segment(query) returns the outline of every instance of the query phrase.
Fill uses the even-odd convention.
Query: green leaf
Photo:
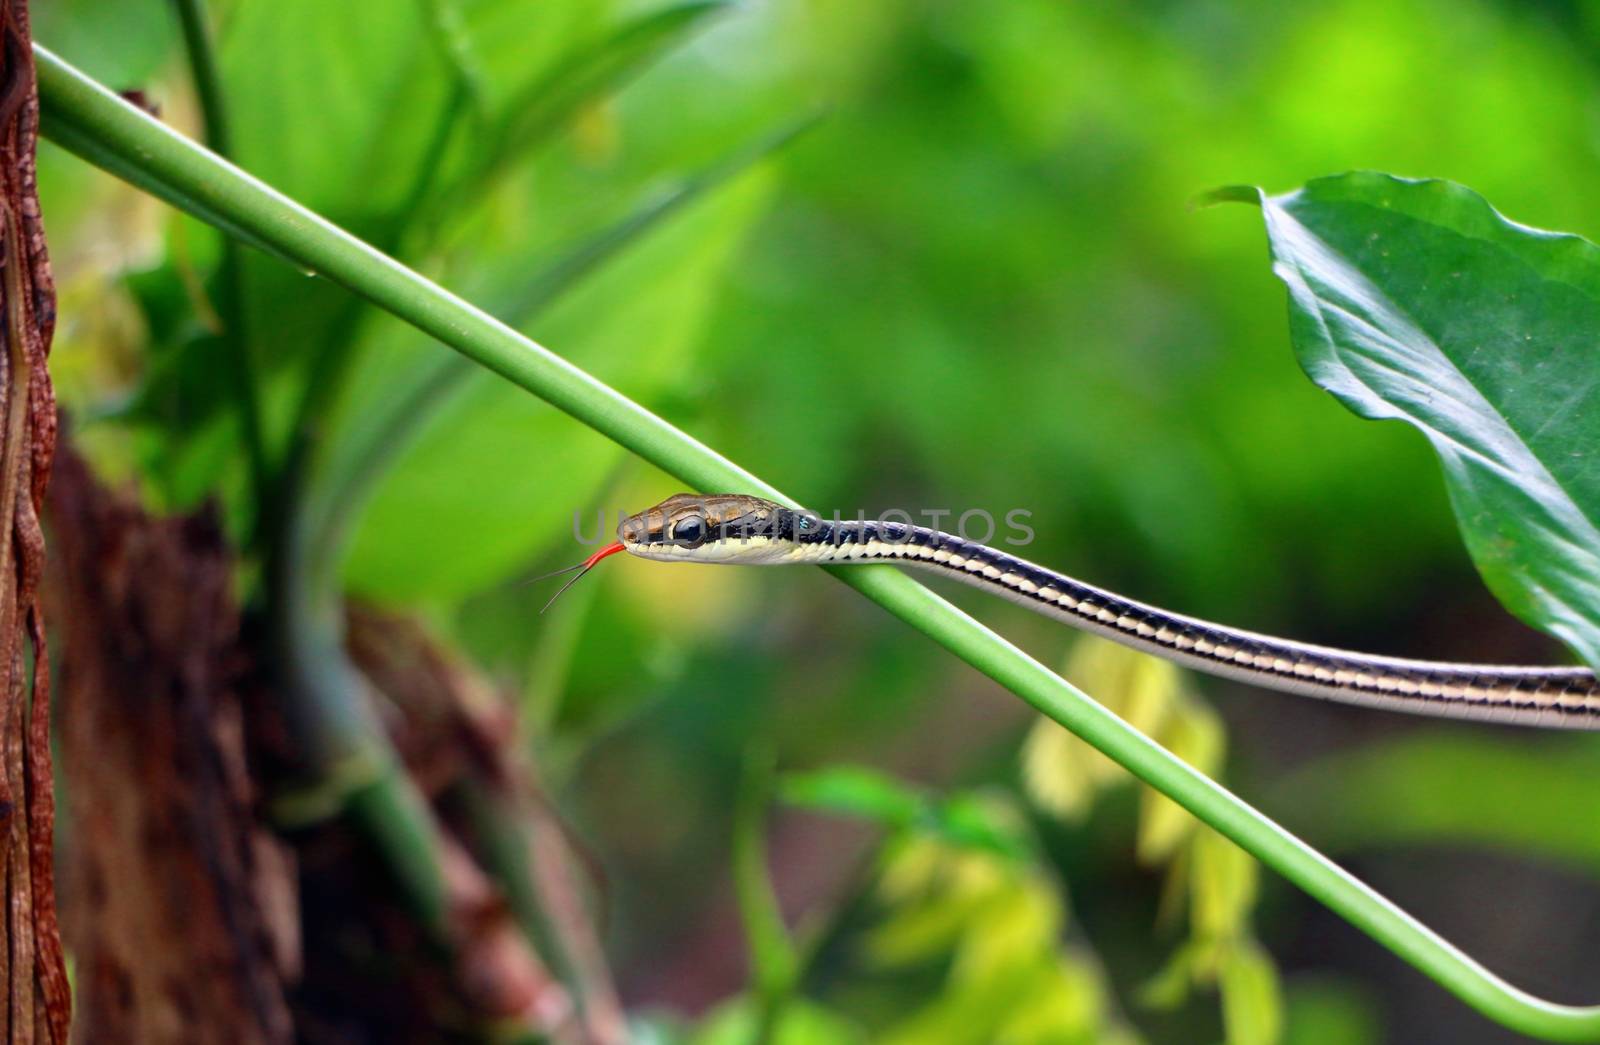
[[[1291,292],[1291,336],[1302,366],[1313,380],[1362,417],[1403,420],[1422,430],[1440,457],[1454,510],[1471,556],[1491,590],[1517,617],[1560,638],[1592,667],[1600,667],[1600,440],[1600,359],[1594,347],[1600,328],[1600,250],[1583,239],[1517,226],[1468,189],[1444,181],[1414,181],[1371,172],[1316,180],[1285,196],[1260,196],[1276,272]]]
[[[834,766],[811,772],[788,774],[783,781],[779,795],[785,803],[815,811],[870,820],[893,830],[915,829],[965,849],[995,854],[1013,860],[1024,860],[1032,851],[1032,845],[1016,810],[1008,803],[980,793],[958,792],[938,800],[873,769],[854,766]]]
[[[951,984],[987,982],[1013,975],[1053,952],[1065,915],[1060,897],[1040,876],[1020,876],[1013,886],[996,895],[984,908],[980,920],[975,918],[957,947],[949,975]]]
[[[685,39],[710,16],[724,10],[726,3],[699,0],[647,13],[625,23],[591,46],[574,49],[558,66],[532,84],[506,106],[506,117],[493,134],[487,136],[490,145],[443,195],[449,206],[464,192],[481,191],[510,161],[545,142],[554,132],[566,126],[579,110],[613,93],[669,49]]]
[[[1071,822],[1079,820],[1087,813],[1099,789],[1089,771],[1085,745],[1079,739],[1050,720],[1041,716],[1030,729],[1020,753],[1023,783],[1027,794],[1042,810],[1059,819]]]
[[[885,774],[869,768],[856,766],[834,766],[814,771],[789,773],[784,776],[780,789],[781,800],[787,804],[809,810],[866,819],[895,828],[910,826],[926,806],[926,797]]]
[[[319,0],[239,0],[220,37],[220,56],[241,164],[279,188],[324,209],[345,214],[382,214],[403,199],[417,162],[427,148],[435,114],[444,103],[448,87],[426,38],[429,27],[418,4],[386,5],[329,4]]]
[[[1183,673],[1170,663],[1090,634],[1076,641],[1062,673],[1077,685],[1096,694],[1104,705],[1146,736],[1160,736],[1167,732],[1168,721],[1185,713],[1192,703],[1186,696]],[[1129,780],[1125,770],[1093,748],[1043,717],[1030,731],[1022,750],[1023,778],[1029,796],[1045,810],[1066,821],[1080,818],[1101,788]]]
[[[1171,715],[1157,739],[1174,755],[1208,775],[1215,775],[1220,768],[1226,744],[1225,732],[1220,720],[1210,708],[1192,702]],[[1196,820],[1175,802],[1154,788],[1142,792],[1136,847],[1139,861],[1147,866],[1158,866],[1168,861],[1183,842],[1196,828]]]
[[[544,78],[552,68],[605,31],[617,17],[617,4],[606,0],[428,0],[436,50],[449,53],[446,59],[454,76],[466,71],[478,103],[493,112],[503,112],[508,101],[529,83]]]
[[[1054,962],[1041,957],[1030,967],[1015,971],[1010,975],[969,984],[952,984],[934,996],[928,1005],[877,1035],[875,1039],[887,1045],[966,1045],[972,1041],[997,1041],[997,1025],[1041,993],[1061,985]],[[1072,1043],[1086,1038],[1048,1035],[1039,1040]]]
[[[1192,867],[1190,878],[1193,935],[1199,940],[1235,940],[1247,933],[1249,914],[1256,895],[1258,868],[1254,860],[1230,841],[1208,829],[1197,831],[1192,850]]]
[[[1198,970],[1210,948],[1192,941],[1177,948],[1164,965],[1138,989],[1137,1000],[1142,1006],[1159,1011],[1172,1011],[1184,1004],[1190,996],[1192,986],[1198,977]]]
[[[413,445],[379,485],[355,535],[345,576],[352,588],[372,598],[399,601],[458,598],[506,576],[554,539],[571,539],[574,509],[584,505],[623,456],[616,447],[570,425],[566,418],[503,382],[484,380],[429,419]],[[722,272],[768,198],[771,180],[755,169],[677,212],[592,276],[563,295],[541,326],[601,372],[612,374],[635,395],[651,400],[685,381],[690,357]],[[455,535],[449,555],[418,556],[442,531]],[[384,370],[393,370],[393,355],[373,360]],[[592,513],[582,525],[591,533],[596,525]]]
[[[984,853],[963,852],[925,836],[908,836],[908,840],[888,846],[876,893],[891,907],[887,917],[866,936],[867,957],[878,967],[891,968],[928,961],[948,954],[975,927],[987,923],[987,915],[1015,889],[1018,878],[1014,868]]]
[[[798,1000],[785,1008],[769,1039],[775,1045],[851,1045],[868,1040],[860,1028],[842,1016],[814,1003]],[[748,1000],[741,999],[719,1007],[705,1021],[691,1040],[696,1045],[744,1045],[759,1039],[760,1016],[757,1007]]]
[[[363,391],[347,404],[345,429],[336,434],[324,473],[317,481],[316,539],[342,548],[350,522],[362,515],[373,487],[407,454],[435,416],[471,387],[472,378],[493,381],[464,357],[434,353],[429,345],[412,346],[422,357],[415,367],[393,368],[390,355],[368,362]],[[502,311],[508,322],[519,324],[534,317],[638,243],[648,242],[649,234],[712,195],[811,126],[812,119],[789,124],[738,149],[689,177],[668,181],[620,219],[581,240],[541,268]],[[564,461],[596,443],[587,434],[540,410],[552,430],[538,444],[545,448],[545,461]],[[598,462],[576,472],[577,489],[563,491],[547,485],[548,501],[584,504],[607,470]],[[482,427],[487,420],[475,413],[469,423]],[[538,529],[525,527],[537,541]],[[616,293],[627,298],[629,287]]]
[[[1137,1039],[1122,1025],[1105,1025],[1106,987],[1095,964],[1081,955],[1069,953],[1059,957],[1035,978],[1036,989],[1003,1015],[994,1037],[995,1041],[1012,1045],[1035,1042],[1093,1042],[1097,1045],[1136,1045]]]
[[[800,959],[786,926],[769,871],[769,860],[765,842],[765,819],[773,772],[769,756],[750,755],[740,783],[732,844],[733,876],[750,968],[751,986],[770,1013],[779,1011],[793,989],[801,967]]]
[[[1269,956],[1252,941],[1242,940],[1227,950],[1218,975],[1227,1045],[1277,1045],[1283,1033],[1283,999],[1277,971]]]
[[[956,793],[936,804],[931,811],[930,826],[941,836],[959,846],[989,852],[1018,861],[1025,860],[1033,851],[1030,838],[1014,807],[1008,802],[987,793]]]

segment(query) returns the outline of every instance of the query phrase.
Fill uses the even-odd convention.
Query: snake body
[[[884,520],[830,520],[746,495],[681,495],[623,521],[618,531],[620,550],[656,561],[761,565],[893,563],[931,571],[963,582],[1079,628],[1198,670],[1283,692],[1348,703],[1439,716],[1568,729],[1600,729],[1600,680],[1585,668],[1505,666],[1439,662],[1370,655],[1282,639],[1181,615],[1104,590],[995,548],[933,529]]]

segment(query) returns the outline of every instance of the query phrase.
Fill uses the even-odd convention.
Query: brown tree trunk
[[[0,434],[0,668],[5,676],[0,724],[0,830],[4,830],[5,933],[7,946],[0,955],[7,995],[0,1007],[0,1032],[8,1042],[65,1044],[70,1014],[70,999],[56,918],[51,849],[54,815],[49,738],[50,685],[39,593],[45,548],[39,519],[55,443],[55,405],[45,363],[54,326],[54,297],[36,191],[34,158],[37,134],[38,106],[26,0],[3,0],[0,23],[0,300],[4,315],[5,351],[0,354],[0,400],[5,406]]]
[[[62,454],[49,502],[56,552],[49,586],[52,618],[60,622],[63,655],[61,741],[71,807],[65,923],[78,970],[78,1040],[94,1042],[286,1045],[294,1036],[286,990],[299,961],[296,885],[290,851],[260,824],[258,798],[247,759],[246,716],[241,694],[246,663],[232,588],[233,558],[211,512],[163,520],[149,517],[127,496],[112,494],[95,483],[82,460],[69,451]]]
[[[351,620],[355,659],[383,701],[383,718],[418,790],[438,820],[452,945],[431,946],[362,833],[334,809],[278,834],[267,816],[295,760],[279,713],[282,703],[264,682],[258,634],[243,623],[231,586],[237,564],[212,513],[154,519],[129,495],[101,487],[66,440],[49,498],[53,542],[48,603],[59,633],[62,685],[60,732],[71,809],[65,851],[65,923],[78,971],[78,1040],[140,1044],[481,1041],[494,1028],[522,1027],[560,1042],[606,1043],[626,1040],[624,1025],[575,887],[541,872],[526,888],[542,894],[584,988],[581,1013],[528,944],[459,809],[466,794],[494,796],[517,829],[535,830],[546,818],[527,801],[528,785],[516,763],[510,712],[497,693],[405,619],[359,612]],[[534,870],[566,860],[560,832],[546,830]]]

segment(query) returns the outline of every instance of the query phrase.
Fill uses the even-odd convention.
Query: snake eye
[[[692,516],[677,523],[672,530],[672,540],[679,545],[690,548],[696,548],[705,542],[706,530],[704,519],[698,516]]]

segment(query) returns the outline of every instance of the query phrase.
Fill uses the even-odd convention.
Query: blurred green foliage
[[[1215,987],[1221,993],[1226,1039],[1239,1045],[1279,1041],[1282,1033],[1282,993],[1276,968],[1255,939],[1250,921],[1257,894],[1257,866],[1248,855],[1205,827],[1153,788],[1141,787],[1136,853],[1142,865],[1165,872],[1161,916],[1168,923],[1186,906],[1190,933],[1163,967],[1140,991],[1140,1001],[1153,1008],[1176,1009],[1189,999],[1193,986]],[[1062,674],[1169,750],[1213,778],[1222,776],[1226,741],[1220,719],[1190,688],[1182,672],[1171,664],[1092,636],[1078,641]],[[1051,816],[1081,822],[1101,792],[1132,781],[1124,769],[1043,718],[1032,727],[1022,750],[1023,781],[1029,797]]]
[[[1335,170],[1368,168],[1457,179],[1531,224],[1599,233],[1596,39],[1592,4],[1350,0],[1302,6],[1181,0],[1127,4],[781,0],[718,9],[585,0],[432,0],[384,5],[235,0],[213,5],[238,162],[267,181],[501,315],[515,315],[555,271],[670,193],[826,106],[828,117],[782,149],[714,180],[541,308],[516,317],[534,337],[818,507],[1031,510],[1034,558],[1154,602],[1274,633],[1407,655],[1557,657],[1555,648],[1501,616],[1470,571],[1427,445],[1400,426],[1363,426],[1298,372],[1256,213],[1185,205],[1224,182],[1286,188]],[[1038,822],[1036,854],[972,844],[976,820],[949,816],[979,792],[1022,808],[1015,768],[1029,721],[899,628],[811,577],[611,564],[553,617],[535,616],[545,593],[510,583],[529,569],[573,558],[573,513],[636,508],[673,490],[600,438],[502,383],[472,375],[420,412],[368,483],[344,571],[353,592],[422,610],[526,698],[538,749],[579,829],[603,854],[616,899],[611,955],[631,999],[691,1006],[724,1002],[698,1031],[705,1041],[743,1040],[755,1015],[734,974],[674,993],[658,984],[736,940],[706,930],[726,908],[732,805],[752,739],[775,746],[793,796],[913,831],[922,860],[987,867],[1032,929],[1069,922],[1062,882],[1072,882],[1072,942],[1032,937],[1040,977],[1075,977],[1082,1005],[1107,1004],[1152,1041],[1270,1040],[1274,972],[1251,937],[1213,965],[1230,1004],[1192,997],[1170,1014],[1137,1003],[1171,947],[1150,940],[1164,884],[1127,858],[1133,824],[1146,857],[1204,848],[1175,808],[1088,799],[1104,768],[1068,758],[1054,787],[1073,823]],[[215,235],[46,148],[40,175],[62,297],[56,380],[96,460],[170,508],[221,492],[242,538],[255,512],[203,285],[217,255]],[[1435,839],[1592,865],[1594,844],[1571,780],[1600,753],[1585,740],[1460,743],[1447,726],[1342,753],[1363,731],[1405,728],[1374,713],[1294,708],[1218,686],[1216,705],[1236,727],[1233,778],[1270,784],[1290,826],[1350,847]],[[350,371],[317,427],[326,463],[433,364],[439,348],[274,259],[246,254],[248,336],[263,374],[269,449],[281,455],[323,359],[348,353]],[[889,900],[887,878],[851,873],[848,840],[805,835],[823,871],[775,867],[775,886],[842,914],[775,1040],[847,1040],[841,1027],[912,1028],[943,1004],[991,1031],[1015,1006],[963,990],[955,931],[898,981],[856,967],[885,931],[852,905]],[[178,127],[197,128],[169,6],[158,0],[39,0],[36,36],[110,85],[144,89]],[[1286,1041],[1378,1041],[1377,980],[1359,968],[1308,978],[1300,951],[1281,970]],[[1056,625],[986,602],[980,612],[1054,663],[1068,641]],[[1224,728],[1200,709],[1167,741],[1220,771]],[[1294,940],[1305,909],[1269,895],[1256,921],[1269,948]],[[1462,780],[1503,796],[1551,795],[1530,818],[1456,790]],[[773,852],[812,817],[780,815]]]

